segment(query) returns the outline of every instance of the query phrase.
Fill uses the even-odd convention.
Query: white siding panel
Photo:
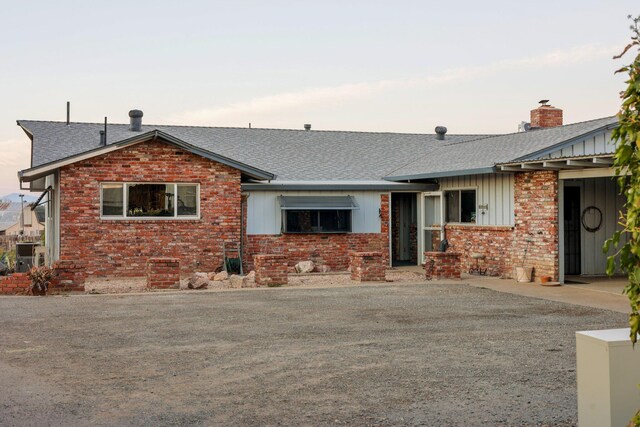
[[[281,230],[281,212],[278,201],[278,196],[282,195],[293,196],[325,195],[330,196],[350,195],[354,197],[360,209],[353,210],[352,225],[352,232],[357,233],[380,233],[381,225],[379,216],[381,192],[365,191],[315,191],[311,192],[305,191],[254,191],[248,192],[247,209],[247,234],[251,235],[268,234],[279,234]]]
[[[487,214],[483,215],[478,211],[477,218],[477,225],[514,225],[513,199],[514,195],[513,191],[514,183],[514,179],[512,174],[483,174],[481,175],[472,175],[464,178],[458,177],[443,178],[439,182],[441,191],[468,188],[475,188],[477,192],[476,196],[477,204],[488,204]]]

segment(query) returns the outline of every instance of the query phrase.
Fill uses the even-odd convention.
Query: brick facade
[[[70,260],[58,260],[52,266],[54,273],[54,277],[51,282],[49,290],[51,292],[61,291],[62,292],[84,292],[85,288],[86,274],[86,269],[83,262]]]
[[[0,295],[30,295],[31,281],[27,273],[16,273],[6,276],[0,276]]]
[[[147,262],[147,289],[178,289],[180,285],[180,264],[178,258],[160,257],[151,257]]]
[[[244,258],[247,271],[254,269],[253,259],[256,254],[282,254],[286,255],[290,268],[300,261],[312,260],[316,265],[325,265],[334,271],[346,271],[349,266],[349,253],[353,251],[364,252],[381,252],[386,266],[389,262],[389,194],[381,194],[381,233],[296,234],[262,235],[245,235],[245,245]],[[244,222],[246,230],[246,216]]]
[[[383,257],[381,252],[352,252],[350,255],[350,264],[351,280],[363,282],[385,281],[385,274],[387,265],[383,262]]]
[[[514,226],[446,225],[446,234],[451,250],[462,253],[461,264],[465,272],[476,261],[470,258],[470,253],[475,252],[484,254],[486,258],[480,261],[481,266],[488,269],[487,274],[512,277],[514,267],[522,265],[525,248],[527,253],[524,263],[525,267],[534,267],[535,276],[547,275],[558,281],[559,274],[559,242],[558,175],[556,171],[535,171],[515,174],[514,199]]]
[[[462,254],[460,261],[463,272],[468,272],[470,267],[475,264],[475,260],[470,257],[470,253],[479,253],[485,255],[485,259],[479,261],[480,268],[487,268],[487,275],[494,276],[509,276],[511,272],[511,256],[514,234],[514,227],[508,226],[480,226],[451,224],[446,226],[446,236],[450,246],[450,250]]]
[[[433,252],[429,251],[424,253],[425,257],[425,275],[428,280],[455,279],[460,279],[462,267],[460,262],[461,254],[459,253],[447,251],[448,252]]]
[[[222,264],[222,242],[239,243],[241,231],[241,204],[240,171],[193,154],[159,141],[149,141],[60,168],[60,252],[62,260],[76,260],[84,262],[88,276],[144,276],[147,260],[152,257],[174,257],[179,259],[182,272],[186,274],[195,270],[213,271]],[[200,184],[200,208],[201,218],[196,220],[144,220],[140,219],[110,220],[100,218],[100,182],[179,182]]]
[[[254,256],[255,276],[256,284],[262,286],[275,286],[286,285],[288,282],[288,265],[286,255],[280,254],[260,254]]]

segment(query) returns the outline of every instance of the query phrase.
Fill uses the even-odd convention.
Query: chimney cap
[[[538,103],[542,105],[542,106],[546,106],[549,102],[549,100],[547,99],[543,99],[538,102]]]
[[[304,124],[304,129],[308,131],[311,130],[311,124]]]
[[[129,117],[132,118],[142,118],[143,116],[143,112],[142,110],[134,109],[129,111]]]

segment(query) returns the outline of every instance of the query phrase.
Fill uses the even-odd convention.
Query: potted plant
[[[49,267],[45,266],[37,267],[39,266],[33,266],[28,273],[28,276],[31,280],[31,291],[34,296],[44,296],[46,295],[51,281],[55,275],[54,270]]]
[[[522,283],[527,282],[531,282],[532,277],[533,269],[532,267],[525,267],[525,263],[529,246],[532,241],[531,239],[527,239],[521,266],[516,266],[514,270],[514,274],[516,281]]]

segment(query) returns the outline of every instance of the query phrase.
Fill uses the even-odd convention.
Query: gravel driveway
[[[0,299],[0,425],[171,425],[175,424],[286,425],[574,425],[577,421],[575,382],[575,330],[621,327],[627,322],[624,314],[528,298],[469,286],[431,283],[422,285],[389,284],[325,289],[268,289],[197,293]]]

